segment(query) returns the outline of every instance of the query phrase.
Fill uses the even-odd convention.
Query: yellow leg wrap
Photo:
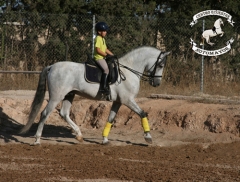
[[[145,116],[143,119],[142,117],[142,124],[144,131],[145,132],[149,132],[150,131],[149,122],[148,124],[148,120]]]
[[[104,137],[108,137],[112,124],[108,122],[107,122],[103,131],[102,136]]]

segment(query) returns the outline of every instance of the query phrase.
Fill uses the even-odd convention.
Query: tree
[[[50,0],[52,1],[44,0],[22,0],[23,3],[29,5],[27,6],[29,7],[27,11],[30,12],[47,13],[56,14],[86,14],[87,12],[87,2],[84,0]]]

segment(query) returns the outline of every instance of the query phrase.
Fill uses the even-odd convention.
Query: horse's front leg
[[[223,30],[220,35],[221,38],[224,34]]]
[[[126,106],[127,106],[134,111],[141,117],[141,121],[144,132],[144,138],[146,142],[151,144],[152,142],[152,138],[150,134],[150,129],[149,124],[146,113],[139,107],[135,101],[136,100],[129,100],[127,104],[126,102]]]
[[[108,138],[108,136],[112,126],[112,124],[117,113],[121,105],[121,103],[117,102],[114,101],[112,105],[110,113],[108,119],[108,121],[105,126],[102,134],[103,138],[102,144],[104,144],[104,145],[109,143]]]

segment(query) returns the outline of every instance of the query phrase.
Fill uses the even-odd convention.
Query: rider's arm
[[[107,56],[108,55],[109,55],[113,56],[114,54],[108,49],[106,49]]]
[[[102,56],[105,57],[108,55],[113,55],[113,54],[110,50],[106,49],[106,53],[103,52],[100,48],[96,47],[96,52]]]
[[[96,52],[100,55],[104,57],[107,55],[107,54],[102,51],[99,47],[96,47]]]

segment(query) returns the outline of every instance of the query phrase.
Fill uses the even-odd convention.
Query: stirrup
[[[105,96],[107,101],[112,101],[112,98],[110,94],[109,94]]]
[[[111,94],[109,93],[111,93],[109,89],[105,88],[107,89],[102,89],[98,91],[102,94],[102,98],[103,100],[112,101]]]
[[[113,101],[112,100],[112,98],[110,93],[108,94],[104,93],[106,92],[101,92],[101,100]]]
[[[110,90],[107,88],[102,89],[98,90],[103,94],[108,95],[110,95]]]

